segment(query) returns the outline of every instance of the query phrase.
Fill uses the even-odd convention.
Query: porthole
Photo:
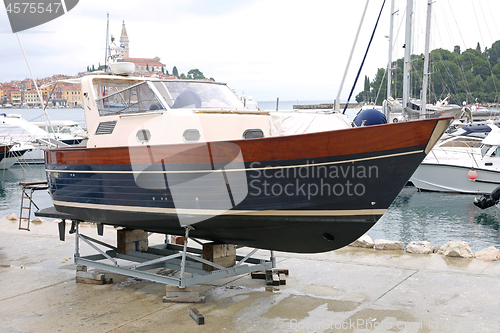
[[[264,136],[264,134],[262,130],[260,129],[247,129],[243,134],[243,139],[248,139],[263,138]]]
[[[200,138],[200,132],[196,129],[188,129],[184,131],[183,136],[185,142],[197,142]]]
[[[144,143],[148,142],[151,138],[151,134],[149,130],[147,129],[142,129],[137,132],[136,137],[139,142]]]

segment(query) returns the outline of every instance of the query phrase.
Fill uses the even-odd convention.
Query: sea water
[[[467,242],[474,252],[490,246],[500,247],[500,211],[496,206],[483,211],[472,204],[475,195],[441,193],[435,192],[419,192],[414,186],[406,186],[399,195],[381,219],[367,233],[374,239],[400,240],[406,245],[412,241],[429,241],[434,245],[442,246],[450,240],[462,240]],[[0,217],[14,213],[19,216],[21,197],[21,187],[18,182],[28,182],[45,181],[46,177],[43,165],[32,166],[23,165],[15,166],[8,170],[0,170]],[[47,109],[51,120],[73,120],[85,126],[83,109]],[[43,112],[39,109],[11,109],[2,111],[20,114],[24,118],[30,121],[44,121]],[[52,206],[49,194],[43,190],[34,193],[35,202],[41,209]],[[290,106],[298,103],[293,101],[279,103],[284,106]],[[317,101],[309,103],[299,102],[299,104],[314,104],[323,103]],[[17,228],[17,223],[12,225]]]

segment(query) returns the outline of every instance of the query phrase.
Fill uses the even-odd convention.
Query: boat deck
[[[48,222],[32,226],[31,232],[19,231],[16,222],[0,219],[0,246],[0,332],[130,332],[134,331],[149,332],[169,331],[176,332],[267,332],[355,332],[359,331],[432,332],[492,332],[497,330],[500,301],[500,262],[475,259],[447,258],[440,255],[413,255],[398,251],[375,251],[370,249],[348,248],[322,254],[306,255],[277,253],[278,267],[290,269],[286,285],[275,287],[275,291],[266,291],[263,280],[252,280],[249,275],[224,279],[200,286],[207,299],[205,304],[175,304],[161,303],[165,292],[165,285],[106,273],[115,283],[106,285],[75,284],[75,266],[72,262],[74,247],[74,235],[67,235],[66,242],[59,241],[56,223]],[[189,309],[195,307],[205,318],[205,324],[199,327],[189,314]],[[116,242],[116,234],[113,227],[104,227],[104,237],[95,236],[104,241]],[[82,225],[82,232],[92,235],[97,234],[96,227]],[[154,235],[160,243],[164,235]],[[263,258],[268,256],[268,251],[262,251]]]

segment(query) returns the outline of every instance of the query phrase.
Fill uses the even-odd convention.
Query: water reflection
[[[381,219],[368,233],[374,239],[381,238],[401,241],[406,244],[412,241],[423,240],[429,241],[435,245],[441,246],[452,240],[462,240],[468,242],[474,252],[489,246],[500,247],[500,240],[499,223],[500,213],[496,207],[483,211],[472,204],[475,195],[453,194],[430,192],[418,192],[414,186],[406,186],[386,213]]]
[[[21,166],[14,166],[7,170],[0,170],[0,217],[14,213],[19,216],[21,196],[21,189],[20,182],[30,182],[45,181],[45,173],[43,165],[38,165],[32,166],[25,165]],[[46,191],[39,191],[34,194],[35,203],[40,207],[47,207],[51,205],[50,197]]]

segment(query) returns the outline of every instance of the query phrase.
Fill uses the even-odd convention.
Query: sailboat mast
[[[403,97],[402,106],[403,116],[406,116],[407,112],[406,111],[409,104],[410,73],[411,59],[411,44],[412,32],[411,34],[412,27],[413,5],[413,0],[407,0],[406,19],[406,26],[405,43],[404,62],[403,85]]]
[[[393,37],[394,15],[395,15],[394,8],[395,0],[391,0],[391,7],[390,11],[391,15],[390,20],[389,43],[388,64],[387,70],[388,68],[387,76],[388,74],[387,81],[387,99],[392,96],[391,95],[391,91],[392,71],[392,53]]]
[[[429,75],[429,55],[430,33],[431,18],[432,10],[432,0],[428,0],[427,14],[426,29],[425,48],[424,55],[425,56],[424,60],[423,77],[422,94],[422,98],[421,113],[424,114],[426,113],[427,96],[427,92]]]
[[[340,109],[340,96],[342,92],[343,87],[349,68],[357,42],[364,18],[368,7],[369,1],[370,0],[367,0],[358,28],[353,44],[351,51],[345,70],[340,86],[338,92],[337,96],[334,102],[334,110],[338,112]]]
[[[106,37],[106,41],[105,58],[105,64],[104,71],[107,72],[107,62],[108,54],[107,54],[109,46],[108,47],[109,35],[109,13],[107,13],[107,22]]]

